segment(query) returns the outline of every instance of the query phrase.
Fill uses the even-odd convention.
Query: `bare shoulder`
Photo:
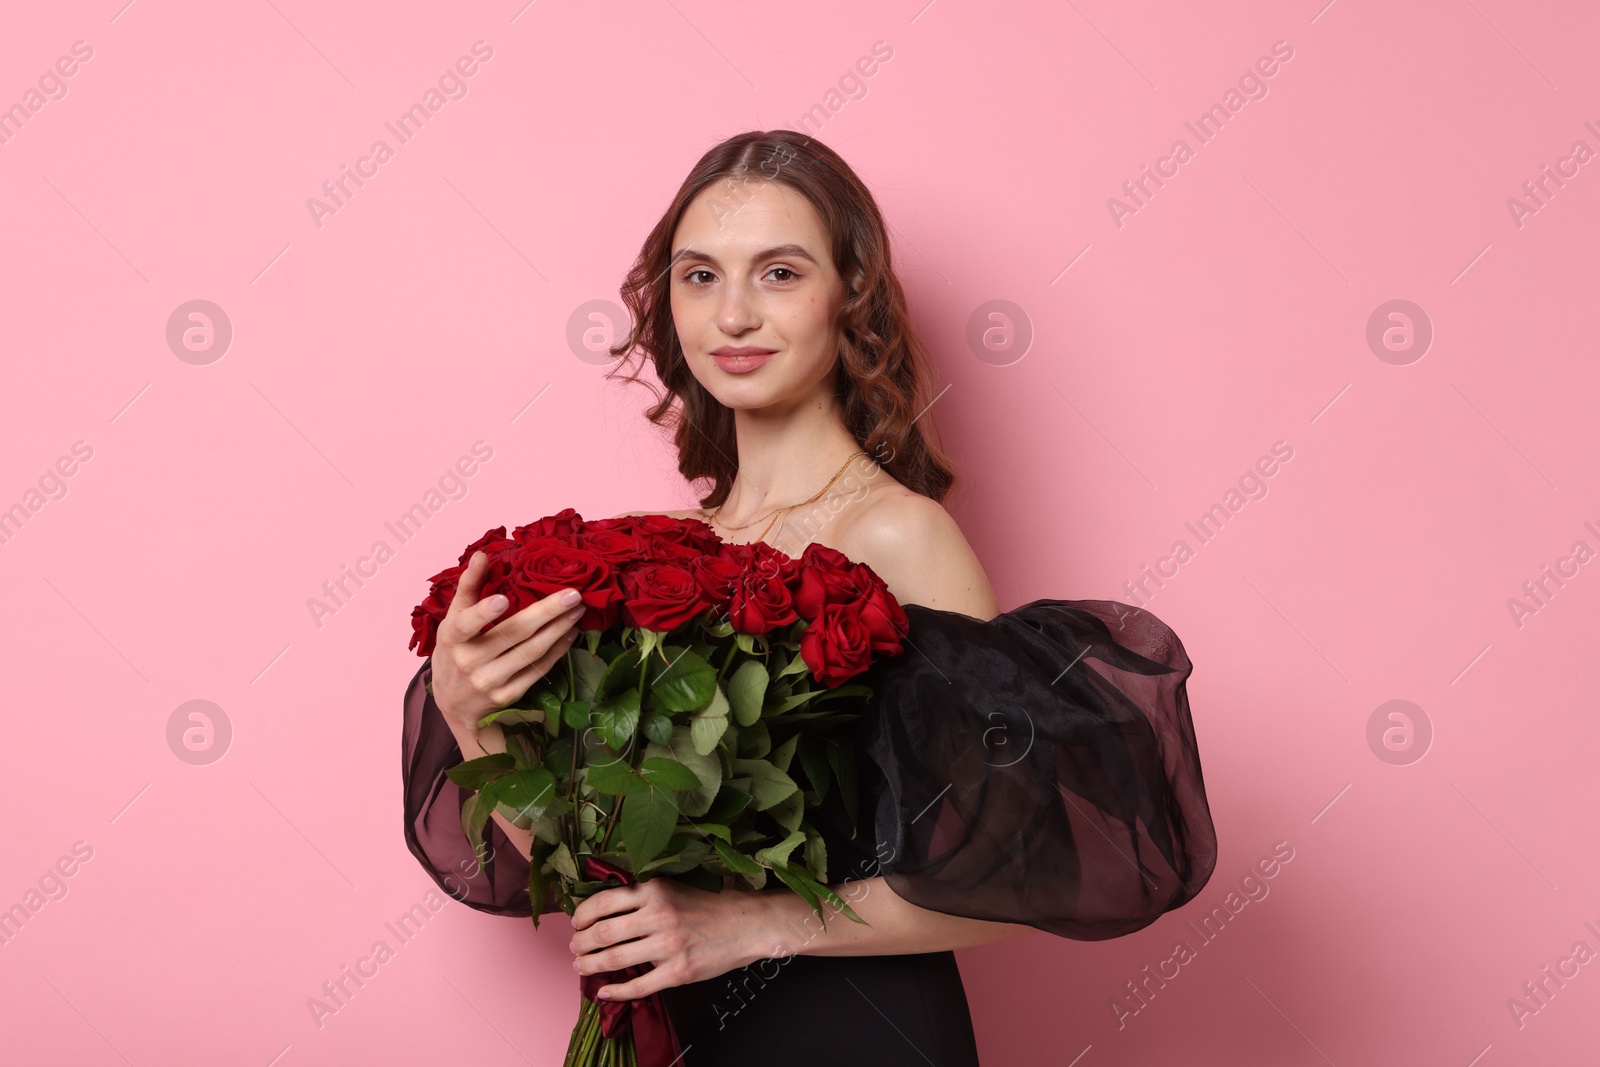
[[[986,620],[1000,614],[988,577],[956,521],[940,503],[895,483],[872,495],[865,507],[839,534],[838,550],[853,559],[869,564],[883,579],[898,601],[962,613]]]

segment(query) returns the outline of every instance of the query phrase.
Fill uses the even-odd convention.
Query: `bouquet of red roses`
[[[501,619],[564,587],[579,590],[586,611],[577,624],[585,632],[554,669],[511,705],[480,718],[504,727],[508,751],[463,762],[446,773],[463,790],[476,790],[461,812],[464,829],[483,862],[485,826],[493,811],[533,834],[529,892],[537,928],[541,904],[551,895],[569,916],[587,894],[661,875],[719,892],[730,875],[762,890],[769,874],[806,900],[825,924],[824,901],[854,921],[863,922],[828,885],[825,841],[806,817],[835,783],[852,822],[855,818],[855,751],[836,728],[859,715],[825,703],[870,694],[867,686],[844,684],[870,666],[875,656],[899,654],[908,625],[904,611],[873,570],[815,542],[796,560],[762,542],[727,544],[704,522],[652,515],[586,521],[570,508],[513,530],[496,527],[464,550],[457,565],[433,576],[431,594],[413,610],[412,648],[429,657],[463,569],[477,550],[489,557],[480,595],[504,594],[510,602]],[[601,1004],[591,997],[600,986],[649,970],[642,967],[584,977],[581,1010],[565,1064],[638,1063],[634,1037],[650,1058],[679,1052],[659,996]]]

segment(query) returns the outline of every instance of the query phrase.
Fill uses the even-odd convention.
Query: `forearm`
[[[445,716],[445,720],[456,740],[466,761],[487,755],[506,752],[507,748],[502,727],[497,722],[481,728],[460,724]],[[497,810],[491,816],[499,825],[509,840],[525,859],[531,860],[533,832],[518,827]]]
[[[867,925],[856,923],[825,903],[826,928],[809,905],[799,895],[787,889],[758,893],[766,905],[757,915],[749,945],[756,958],[772,958],[795,954],[829,956],[884,955],[931,952],[968,947],[1008,938],[1032,929],[1028,925],[972,919],[917,907],[895,894],[881,876],[830,886]]]

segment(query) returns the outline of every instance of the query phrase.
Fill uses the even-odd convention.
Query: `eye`
[[[776,279],[781,282],[786,282],[796,280],[801,276],[792,269],[785,266],[778,266],[770,269],[767,274],[783,273],[789,277]]]
[[[697,287],[710,283],[695,280],[695,275],[710,275],[710,271],[703,268],[696,268],[687,272],[682,276],[682,280],[688,285]]]

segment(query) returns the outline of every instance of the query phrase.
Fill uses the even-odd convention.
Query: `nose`
[[[724,286],[717,314],[717,325],[725,333],[731,336],[738,336],[759,326],[761,322],[745,280],[740,278],[730,278]]]

